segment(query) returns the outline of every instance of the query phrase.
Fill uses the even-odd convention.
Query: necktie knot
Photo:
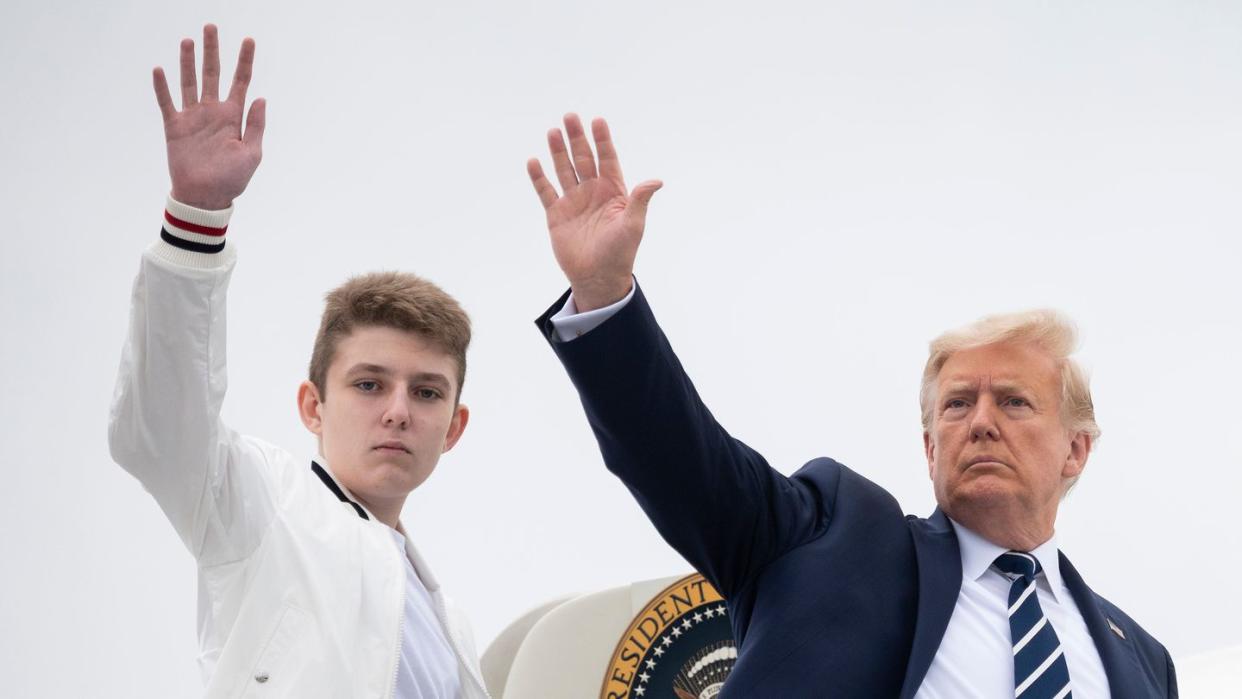
[[[1009,551],[997,557],[994,564],[1001,572],[1011,575],[1022,576],[1029,584],[1041,570],[1038,560],[1031,553]]]

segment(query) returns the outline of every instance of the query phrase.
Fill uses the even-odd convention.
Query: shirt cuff
[[[168,261],[185,266],[205,268],[219,266],[220,260],[216,258],[226,250],[226,235],[229,221],[234,210],[233,206],[220,210],[204,210],[181,203],[168,196],[159,241],[151,249],[156,255]]]
[[[637,285],[636,280],[627,295],[622,299],[608,306],[581,313],[578,312],[572,291],[560,310],[549,319],[553,327],[554,339],[563,342],[571,341],[591,331],[613,316],[628,304],[633,297]]]

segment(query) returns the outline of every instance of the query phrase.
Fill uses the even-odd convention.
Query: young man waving
[[[175,108],[162,71],[154,69],[154,87],[164,121],[172,189],[159,238],[144,254],[133,291],[131,320],[111,415],[110,444],[113,457],[153,495],[198,563],[200,656],[209,697],[486,697],[472,641],[462,620],[449,609],[434,577],[409,540],[398,518],[407,495],[430,475],[438,460],[461,437],[470,413],[459,401],[470,334],[469,320],[456,301],[432,284],[411,275],[392,273],[362,275],[330,293],[306,380],[298,391],[299,416],[318,440],[319,458],[307,463],[270,444],[234,432],[219,419],[225,388],[225,296],[236,253],[226,238],[233,200],[243,192],[260,161],[266,105],[255,99],[242,126],[255,42],[244,40],[230,93],[220,100],[217,30],[209,24],[204,30],[202,89],[198,89],[193,41],[181,42],[181,110]]]

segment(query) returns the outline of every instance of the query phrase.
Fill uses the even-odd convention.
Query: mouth
[[[988,455],[982,455],[980,456],[974,457],[967,461],[965,465],[966,469],[979,465],[993,465],[1007,468],[1008,464],[995,457]]]
[[[401,443],[394,441],[388,441],[374,447],[373,450],[385,453],[400,453],[409,454],[410,450]]]

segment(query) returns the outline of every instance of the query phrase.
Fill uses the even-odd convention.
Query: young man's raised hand
[[[573,288],[575,305],[579,311],[588,311],[620,301],[630,290],[635,257],[643,233],[648,202],[662,184],[659,180],[644,181],[627,194],[618,158],[605,120],[596,118],[592,123],[592,132],[598,157],[598,166],[578,115],[569,114],[564,117],[565,131],[569,138],[568,149],[560,128],[548,131],[548,142],[554,168],[562,190],[560,196],[545,175],[538,159],[528,160],[527,171],[545,209],[554,255]]]
[[[183,39],[180,46],[181,110],[175,108],[163,70],[157,66],[153,71],[154,90],[163,118],[173,199],[196,208],[215,210],[228,208],[234,199],[244,191],[259,164],[265,120],[265,100],[253,100],[242,130],[247,90],[251,77],[255,47],[253,39],[243,39],[231,87],[225,100],[219,97],[220,60],[217,28],[210,23],[203,29],[203,82],[200,94],[197,80],[193,39]]]

